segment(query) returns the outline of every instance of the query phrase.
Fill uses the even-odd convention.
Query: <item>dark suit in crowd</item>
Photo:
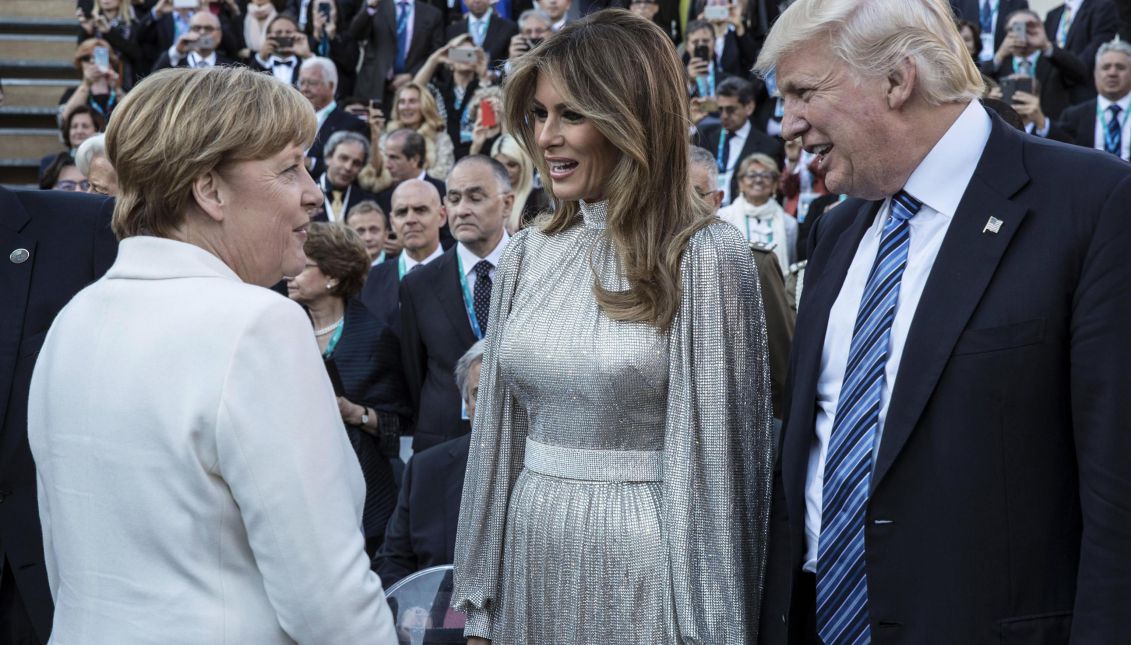
[[[739,193],[737,171],[739,163],[748,156],[755,153],[763,153],[774,159],[778,164],[779,168],[784,168],[784,145],[780,139],[767,134],[751,121],[751,127],[743,146],[737,157],[726,160],[726,164],[728,168],[734,167],[730,182],[729,196],[732,201]],[[717,151],[722,126],[716,122],[701,127],[698,132],[698,145],[713,153]],[[726,144],[726,151],[729,155],[729,144]]]
[[[1089,148],[1096,148],[1095,132],[1097,113],[1097,99],[1092,100],[1070,107],[1063,112],[1059,120],[1050,128],[1049,137]],[[1127,161],[1131,161],[1129,158],[1122,156],[1121,150],[1121,158]]]
[[[1075,102],[1074,98],[1083,86],[1094,87],[1092,76],[1080,58],[1068,50],[1054,46],[1052,56],[1039,56],[1034,73],[1042,112],[1053,120],[1057,119],[1064,110]],[[998,81],[1014,73],[1014,59],[1008,56],[1000,67],[994,69],[992,60],[986,64],[988,75]]]
[[[520,32],[516,24],[492,11],[482,45],[488,57],[489,67],[493,69],[500,66],[507,60],[509,53],[509,46],[511,38]],[[469,23],[468,14],[462,18],[446,27],[445,39],[449,41],[459,35],[469,33]]]
[[[1131,242],[1131,167],[1106,154],[1027,136],[993,116],[989,140],[943,239],[908,332],[874,464],[863,530],[872,643],[1118,643],[1131,636],[1131,471],[1125,466],[1131,451],[1131,340],[1126,331],[1131,325],[1131,264],[1126,261]],[[762,643],[786,642],[780,629],[791,628],[790,643],[806,642],[804,621],[813,617],[813,582],[801,569],[805,551],[806,475],[815,434],[817,392],[829,316],[863,236],[883,202],[851,199],[820,217],[814,227],[791,364],[791,381],[771,525]],[[996,232],[987,229],[989,215],[1001,221]]]
[[[399,266],[397,258],[390,258],[373,267],[370,271],[360,297],[362,301],[375,317],[399,329],[400,322],[399,315],[399,295],[400,285]]]
[[[471,436],[466,434],[415,454],[408,462],[396,506],[385,534],[385,541],[373,560],[372,565],[386,588],[416,571],[453,562],[458,519]]]
[[[350,209],[364,201],[375,201],[377,196],[361,188],[356,181],[344,190],[342,208],[340,216],[333,220],[343,224]],[[331,221],[324,202],[333,200],[331,196],[333,189],[327,176],[324,174],[319,177],[319,185],[325,196],[322,208],[312,217],[312,221]]]
[[[1119,27],[1119,13],[1114,3],[1110,0],[1083,0],[1076,15],[1072,20],[1064,47],[1077,56],[1084,64],[1088,71],[1089,78],[1094,67],[1096,55],[1101,44],[1111,41],[1116,35]],[[1056,34],[1066,6],[1061,5],[1049,11],[1045,19],[1045,29],[1050,42],[1056,43]],[[1074,102],[1080,102],[1096,95],[1094,85],[1089,82],[1077,89],[1074,95]]]
[[[0,249],[5,257],[0,258],[0,380],[0,580],[0,638],[14,638],[15,642],[46,643],[52,627],[53,605],[45,567],[36,490],[35,468],[27,437],[27,407],[29,387],[36,358],[55,316],[74,294],[100,277],[116,259],[117,242],[109,227],[113,200],[60,191],[13,191],[0,187]]]
[[[314,140],[307,154],[308,159],[314,159],[314,165],[311,171],[312,176],[317,178],[325,171],[324,156],[324,147],[334,133],[341,131],[350,131],[360,134],[368,140],[370,136],[368,124],[362,120],[339,107],[335,107],[327,116],[318,130]]]
[[[367,488],[363,519],[363,527],[368,550],[372,554],[383,541],[385,528],[396,502],[397,488],[389,458],[395,455],[399,445],[399,435],[409,422],[411,411],[408,407],[397,339],[389,326],[375,317],[360,300],[352,299],[347,304],[341,338],[331,357],[341,378],[345,398],[356,404],[372,408],[377,414],[379,432],[395,438],[390,442],[391,454],[382,453],[379,438],[357,427],[347,425],[346,430],[359,460]]]
[[[416,426],[413,450],[418,451],[469,432],[469,423],[461,418],[462,403],[453,372],[456,363],[477,339],[470,325],[462,293],[455,246],[435,260],[404,277],[400,290],[400,335],[405,374],[412,405],[416,413]]]
[[[385,0],[377,5],[371,16],[366,5],[362,5],[350,24],[350,34],[357,42],[368,41],[362,51],[362,60],[354,92],[357,97],[385,102],[386,98],[386,84],[395,64],[397,49],[395,1]],[[423,2],[417,1],[412,4],[414,8],[412,36],[405,59],[405,73],[415,74],[431,54],[443,45],[444,25],[442,13],[436,8]]]

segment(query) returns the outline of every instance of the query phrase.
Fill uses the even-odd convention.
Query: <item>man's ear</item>
[[[516,197],[514,192],[508,192],[503,195],[503,200],[505,211],[504,220],[511,213]]]
[[[917,68],[910,58],[905,58],[887,75],[886,84],[887,101],[890,109],[897,110],[903,107],[912,97],[918,80]]]
[[[717,210],[722,207],[722,203],[723,199],[724,191],[720,190],[715,190],[711,199],[714,202],[715,210]]]
[[[194,180],[192,184],[192,197],[198,209],[217,222],[222,222],[224,218],[224,209],[227,199],[223,185],[223,181],[216,172],[212,170]]]
[[[439,210],[441,217],[441,227],[448,222],[448,213],[446,208],[442,203]]]

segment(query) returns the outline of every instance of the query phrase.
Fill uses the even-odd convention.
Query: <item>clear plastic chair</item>
[[[389,605],[395,618],[399,645],[463,645],[467,642],[463,635],[466,619],[464,614],[451,609],[450,604],[453,587],[453,565],[443,565],[419,571],[397,582],[386,593]]]

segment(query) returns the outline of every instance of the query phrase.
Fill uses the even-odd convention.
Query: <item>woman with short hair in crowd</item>
[[[338,404],[304,310],[266,287],[304,270],[306,230],[323,197],[304,167],[304,153],[315,136],[316,119],[308,101],[294,88],[246,67],[161,70],[141,82],[121,104],[107,131],[107,149],[119,180],[112,225],[120,240],[116,261],[104,277],[77,294],[55,319],[36,362],[29,399],[28,438],[36,464],[46,570],[55,609],[53,643],[130,643],[171,640],[188,643],[393,643],[396,639],[380,580],[370,570],[360,527],[366,486],[342,424]]]
[[[537,215],[550,207],[543,188],[534,186],[534,163],[514,138],[508,134],[503,134],[495,142],[491,149],[491,156],[506,168],[515,198],[511,213],[507,218],[505,225],[509,234],[513,235],[519,230],[534,220]]]
[[[374,317],[358,297],[371,267],[369,255],[359,235],[344,225],[313,221],[308,228],[304,249],[306,260],[303,271],[287,280],[288,296],[306,308],[314,329],[314,335],[324,360],[331,364],[342,389],[337,398],[340,415],[366,481],[366,498],[363,525],[368,551],[371,556],[383,541],[386,526],[396,502],[397,488],[389,458],[399,455],[399,438],[411,415],[408,393],[403,379],[398,342],[391,328]]]
[[[513,236],[496,273],[457,537],[453,607],[466,613],[469,644],[614,643],[621,645],[688,642],[739,645],[756,642],[769,507],[773,450],[765,330],[758,283],[750,250],[736,230],[714,218],[709,204],[693,195],[689,179],[688,109],[681,63],[669,37],[658,26],[623,9],[600,11],[567,25],[514,63],[507,87],[504,124],[535,161],[557,205],[551,217]]]
[[[763,244],[771,248],[781,267],[789,267],[795,260],[795,251],[797,242],[798,222],[793,216],[788,215],[774,197],[780,184],[781,176],[777,162],[771,157],[762,153],[754,153],[744,158],[739,164],[737,171],[739,194],[730,205],[719,210],[718,217],[736,227],[748,242]]]
[[[78,87],[68,88],[61,97],[59,119],[60,123],[66,122],[71,112],[80,106],[86,105],[108,123],[111,114],[123,98],[125,91],[122,80],[120,60],[107,41],[99,38],[90,38],[79,44],[74,55],[74,66],[82,76]],[[100,48],[106,49],[108,66],[102,68],[96,59],[96,51]]]
[[[103,131],[105,124],[105,120],[88,106],[80,105],[69,114],[60,127],[61,137],[65,148],[65,152],[72,157],[76,155],[78,147],[87,139]],[[42,178],[47,168],[61,153],[53,153],[43,157],[40,162],[39,177]]]

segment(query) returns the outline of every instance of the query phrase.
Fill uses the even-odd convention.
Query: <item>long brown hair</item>
[[[534,138],[531,104],[539,76],[545,74],[572,109],[585,117],[621,154],[609,176],[607,230],[629,285],[626,291],[607,291],[595,279],[593,288],[599,306],[613,320],[646,322],[666,331],[680,304],[680,259],[691,235],[710,220],[706,202],[693,199],[689,181],[689,118],[683,67],[669,38],[654,24],[625,10],[611,9],[598,12],[568,25],[529,53],[517,58],[507,84],[504,109],[507,128],[532,158],[552,193],[548,165]],[[555,211],[541,226],[545,233],[561,232],[579,222],[579,203],[559,201]]]

